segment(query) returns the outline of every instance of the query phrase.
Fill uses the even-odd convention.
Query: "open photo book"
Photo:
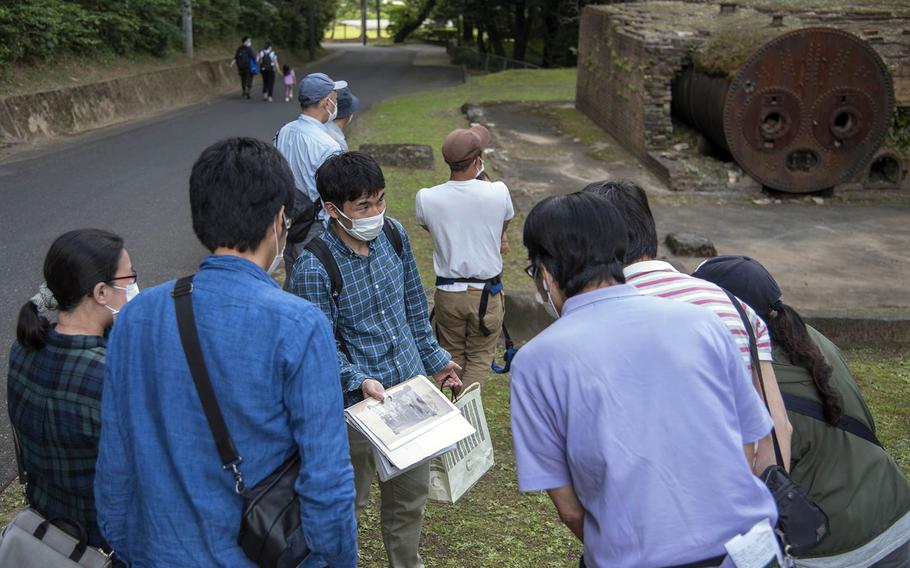
[[[385,390],[386,397],[383,403],[369,398],[344,410],[347,423],[363,434],[373,444],[377,468],[381,479],[386,480],[415,466],[445,453],[451,449],[460,441],[475,433],[475,429],[462,415],[458,408],[447,399],[443,392],[424,376],[418,376]]]

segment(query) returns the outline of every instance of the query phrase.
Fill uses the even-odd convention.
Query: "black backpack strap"
[[[337,263],[328,246],[322,238],[317,237],[308,242],[304,248],[310,252],[318,259],[325,269],[329,277],[330,283],[332,301],[338,306],[341,292],[343,288],[343,280]],[[353,362],[345,341],[341,335],[337,325],[333,325],[334,336],[342,353],[346,356],[349,361]]]
[[[328,246],[322,238],[317,237],[308,242],[304,248],[310,252],[318,259],[325,269],[328,275],[330,282],[332,300],[337,306],[343,286],[343,280],[337,263]]]
[[[748,334],[749,338],[749,346],[752,366],[755,371],[758,378],[764,403],[770,414],[770,408],[768,402],[759,358],[757,348],[757,343],[752,325],[745,312],[739,299],[727,290],[722,288],[725,293],[737,311]],[[779,466],[786,469],[775,428],[772,426],[771,434],[774,448],[776,461]]]
[[[391,243],[399,258],[402,258],[403,250],[403,240],[400,232],[395,224],[389,220],[386,220],[383,225],[383,231],[388,239]]]
[[[825,418],[823,405],[818,401],[782,392],[782,397],[787,410],[799,414],[809,417],[824,423],[827,425],[832,426]],[[882,445],[874,433],[867,425],[856,419],[847,415],[843,415],[836,427],[863,439],[882,448]]]
[[[240,495],[244,489],[244,482],[239,469],[242,459],[236,449],[225,422],[216,398],[204,360],[195,319],[192,300],[194,274],[177,280],[172,293],[175,305],[177,324],[182,345],[194,383],[210,428],[224,469],[232,471],[235,481],[235,491]]]

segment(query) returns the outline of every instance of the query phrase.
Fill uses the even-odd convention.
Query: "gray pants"
[[[379,483],[381,495],[380,518],[382,535],[389,562],[389,568],[424,568],[418,549],[429,484],[429,464],[428,462],[387,481]],[[374,478],[376,469],[371,444],[363,435],[349,427],[348,431],[351,459],[354,471],[356,496],[355,501],[355,509],[358,520],[369,501],[370,488]]]

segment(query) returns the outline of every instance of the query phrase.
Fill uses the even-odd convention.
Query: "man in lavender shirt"
[[[548,307],[562,317],[520,350],[513,363],[511,383],[511,413],[519,486],[522,491],[547,490],[563,521],[584,544],[584,563],[590,567],[732,566],[723,544],[765,519],[776,525],[776,506],[770,493],[751,471],[755,442],[767,435],[773,424],[739,359],[737,347],[721,321],[709,311],[692,305],[643,295],[624,282],[622,267],[627,231],[616,208],[590,193],[550,197],[533,208],[524,225],[524,240],[532,264],[528,269]]]

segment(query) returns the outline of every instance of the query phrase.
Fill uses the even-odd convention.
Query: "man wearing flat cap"
[[[501,275],[503,263],[504,235],[509,222],[515,215],[509,191],[504,183],[479,179],[484,172],[483,153],[490,140],[490,133],[484,126],[456,129],[447,136],[442,146],[442,154],[450,169],[450,179],[443,184],[419,190],[416,199],[416,214],[418,222],[431,233],[434,243],[434,267],[436,275],[435,310],[435,328],[440,345],[451,353],[453,360],[463,368],[462,381],[466,388],[471,383],[484,383],[490,374],[490,367],[501,331],[504,309]]]
[[[344,152],[348,151],[348,146],[344,129],[350,124],[359,108],[359,99],[351,91],[350,87],[346,87],[337,91],[337,98],[338,110],[337,117],[333,120],[326,123],[326,128],[331,137],[337,141]]]
[[[338,113],[337,92],[347,87],[346,81],[335,81],[323,73],[312,73],[303,78],[299,85],[298,96],[302,111],[297,119],[284,125],[276,134],[274,144],[290,165],[298,192],[295,199],[294,224],[296,228],[293,236],[285,250],[287,281],[291,278],[291,270],[300,250],[311,240],[320,234],[324,228],[325,213],[321,205],[315,181],[316,171],[329,157],[344,150],[327,131],[325,124],[335,119]]]

